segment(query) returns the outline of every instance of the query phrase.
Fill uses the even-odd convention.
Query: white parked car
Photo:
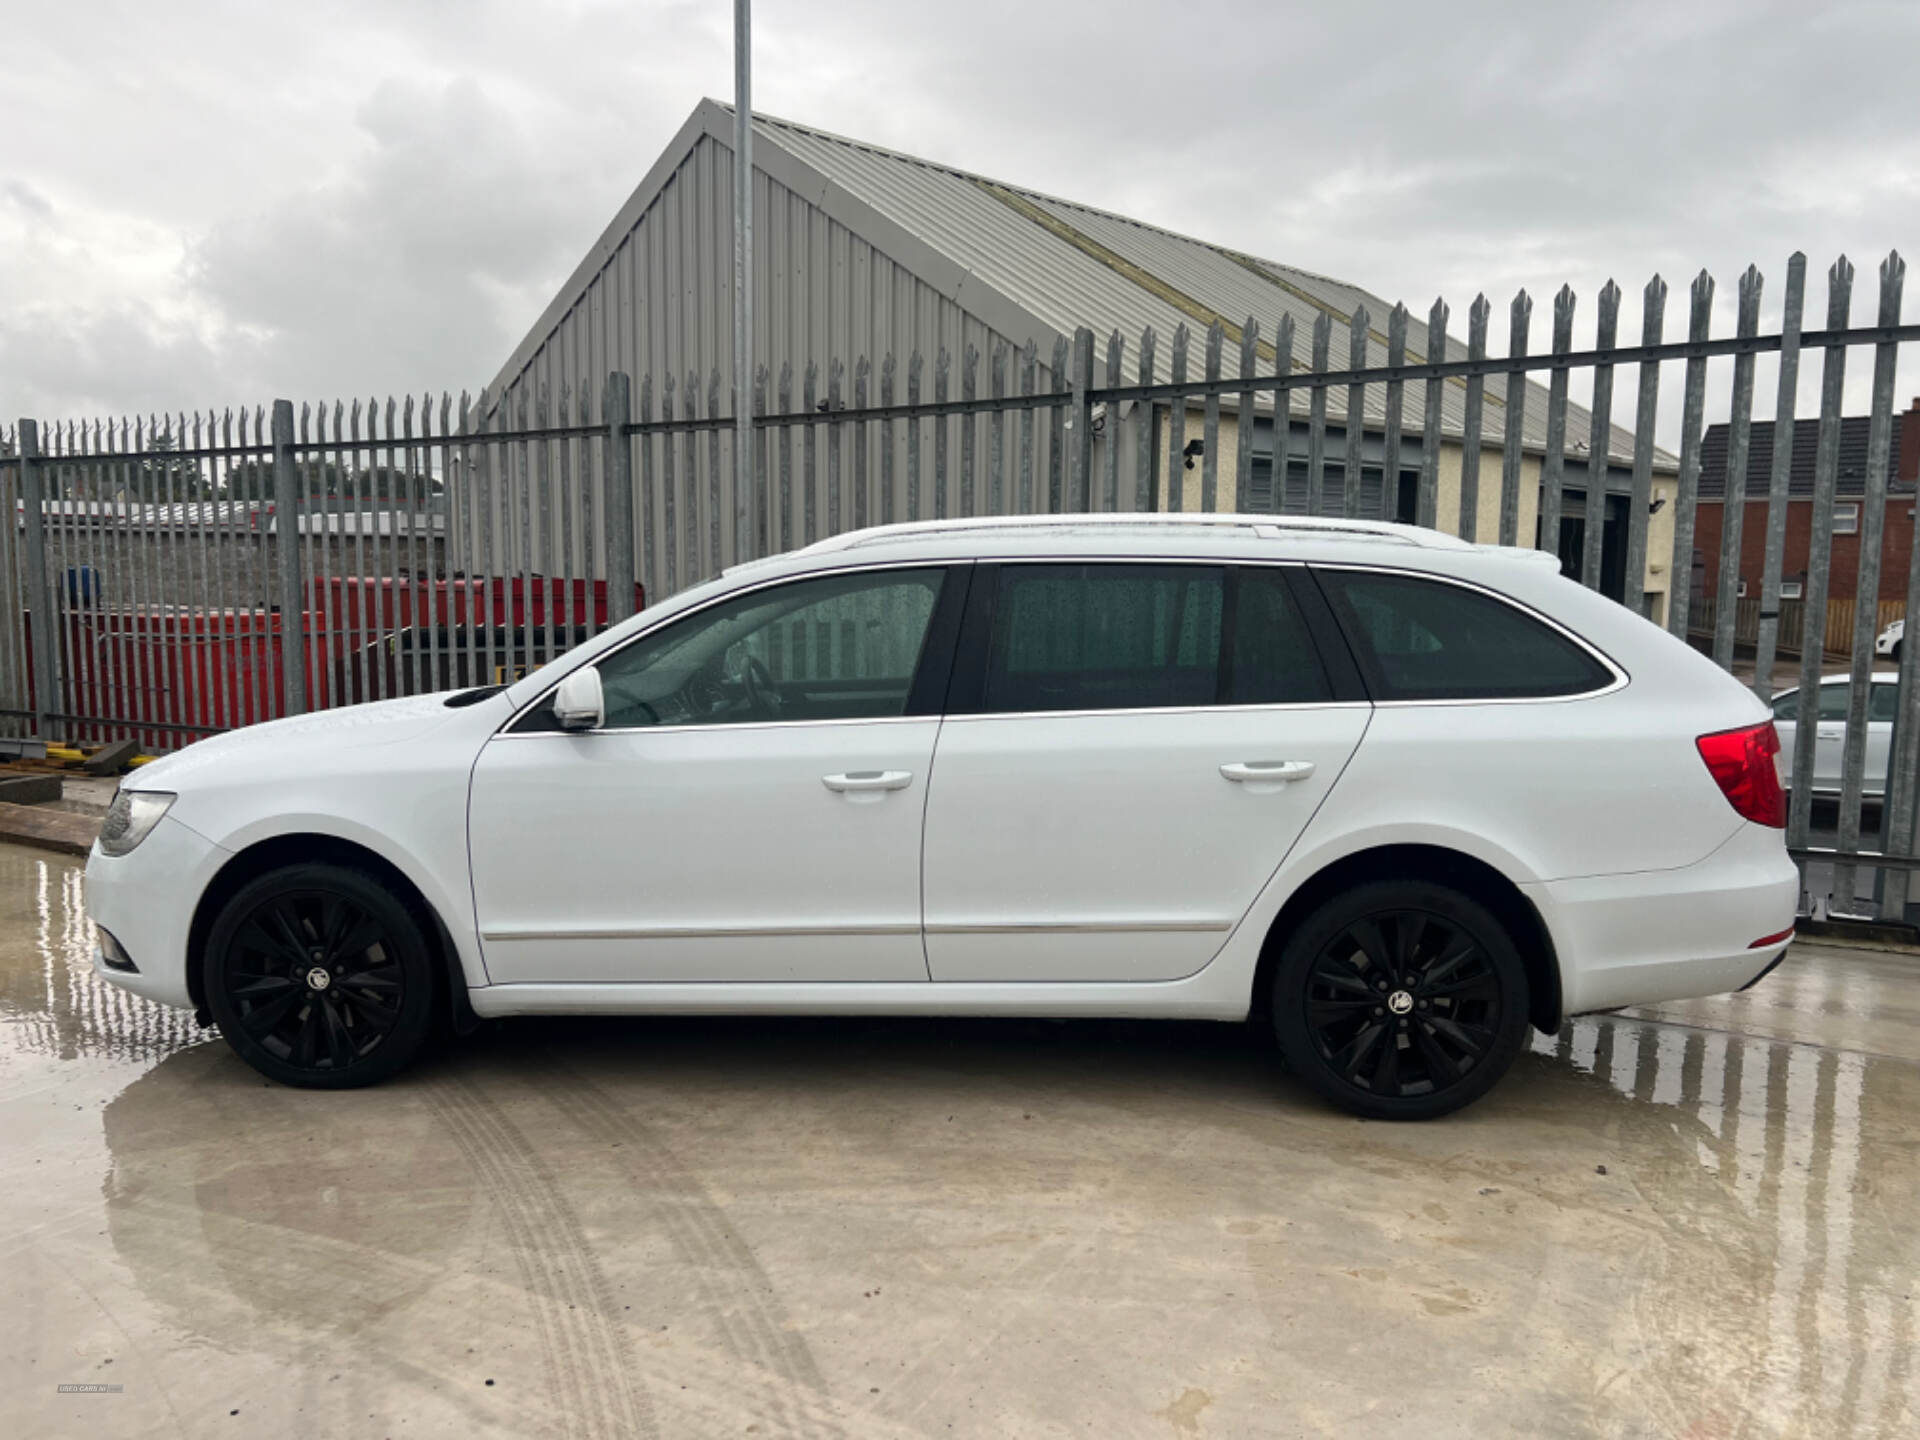
[[[1554,558],[1392,525],[1240,516],[959,521],[865,530],[733,570],[622,623],[511,686],[379,703],[271,723],[198,743],[129,777],[87,868],[106,978],[214,1021],[239,1055],[273,1080],[322,1088],[365,1084],[401,1069],[436,1021],[546,1013],[807,1013],[1264,1018],[1294,1071],[1323,1096],[1368,1117],[1417,1118],[1453,1111],[1493,1086],[1536,1028],[1580,1012],[1738,989],[1769,970],[1792,937],[1798,879],[1784,848],[1772,718],[1746,688],[1639,616],[1559,576]]]
[[[1876,655],[1888,657],[1898,663],[1901,655],[1904,632],[1904,618],[1893,621],[1883,629],[1877,638],[1874,649]]]
[[[1812,789],[1816,795],[1838,795],[1841,791],[1851,683],[1848,675],[1822,678],[1816,727]],[[1868,702],[1862,790],[1866,796],[1884,797],[1893,725],[1897,710],[1897,672],[1875,672],[1871,678]],[[1794,687],[1776,693],[1771,704],[1781,745],[1776,766],[1783,786],[1789,785],[1801,705],[1800,688]]]

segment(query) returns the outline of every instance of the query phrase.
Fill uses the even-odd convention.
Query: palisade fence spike
[[[1692,565],[1694,557],[1708,359],[1703,348],[1710,337],[1712,301],[1715,287],[1713,278],[1703,267],[1690,286],[1689,354],[1683,385],[1683,411],[1679,468],[1677,478],[1667,628],[1676,638],[1686,641],[1692,619]]]
[[[1103,485],[1103,509],[1109,513],[1119,510],[1119,460],[1120,452],[1119,407],[1116,401],[1109,399],[1104,406],[1101,431],[1104,442]],[[1120,388],[1123,382],[1124,340],[1117,326],[1108,335],[1105,374],[1106,387],[1111,391]]]
[[[1639,614],[1646,609],[1644,584],[1648,558],[1648,535],[1652,511],[1652,470],[1659,387],[1660,363],[1656,360],[1640,363],[1629,508],[1624,604]],[[1641,345],[1651,347],[1662,343],[1668,286],[1657,273],[1645,287]],[[1669,598],[1675,581],[1674,567],[1668,564]]]
[[[1072,443],[1065,458],[1068,466],[1067,487],[1069,498],[1065,509],[1084,513],[1093,511],[1092,449],[1093,435],[1090,393],[1093,388],[1094,335],[1090,328],[1076,327],[1072,341],[1070,382]]]
[[[1504,546],[1518,545],[1526,407],[1530,388],[1526,371],[1516,368],[1508,371],[1502,398],[1505,410],[1505,425],[1502,438],[1502,473],[1500,499],[1498,543]],[[1532,299],[1523,287],[1516,295],[1510,308],[1509,358],[1518,361],[1526,358],[1529,352]]]
[[[1204,513],[1214,512],[1218,507],[1217,484],[1217,468],[1220,404],[1217,385],[1222,375],[1224,325],[1216,318],[1209,326],[1206,339],[1204,366],[1204,379],[1207,386],[1203,409],[1201,468],[1202,473],[1200,510]]]
[[[1800,695],[1820,695],[1824,668],[1827,606],[1830,584],[1834,505],[1837,489],[1840,430],[1847,346],[1827,345],[1822,356],[1821,400],[1816,432],[1814,481],[1808,559],[1803,586],[1800,634]],[[1796,725],[1787,839],[1790,848],[1803,848],[1808,844],[1817,722]],[[1843,254],[1827,272],[1829,301],[1826,324],[1828,332],[1846,330],[1849,321],[1853,267]],[[1862,685],[1848,699],[1858,702],[1859,716],[1848,720],[1855,730],[1865,733],[1867,692]]]
[[[1773,426],[1774,443],[1768,490],[1767,527],[1764,550],[1759,618],[1756,630],[1754,692],[1765,704],[1771,703],[1780,624],[1786,525],[1789,513],[1790,481],[1804,299],[1806,256],[1796,251],[1789,259],[1783,311],[1776,405]]]
[[[976,514],[975,475],[977,419],[969,410],[959,417],[960,435],[960,462],[958,515],[969,516]],[[977,397],[977,369],[978,353],[974,344],[968,340],[963,351],[960,384],[962,401],[973,402]]]
[[[867,421],[859,421],[853,438],[853,465],[852,486],[853,512],[852,527],[858,530],[868,526],[868,460],[869,438]],[[854,373],[854,408],[857,413],[868,409],[870,366],[868,358],[862,355],[856,362]]]
[[[708,429],[708,475],[707,494],[708,502],[709,574],[717,577],[725,567],[723,536],[721,426]],[[709,419],[723,419],[720,404],[722,382],[720,368],[716,363],[710,370],[707,400],[707,415]]]
[[[797,531],[793,505],[792,460],[793,425],[789,422],[778,426],[778,506],[780,537],[777,548],[782,551],[795,548]],[[793,412],[793,372],[790,358],[782,360],[777,385],[777,405],[780,416],[791,416]]]
[[[1916,786],[1920,779],[1920,664],[1916,660],[1916,646],[1900,644],[1895,722],[1886,787],[1889,800],[1884,806],[1882,848],[1889,853],[1913,855],[1916,842]],[[1876,346],[1873,414],[1875,419],[1869,445],[1869,482],[1885,488],[1889,469],[1894,379],[1898,358],[1898,344],[1887,342]],[[1905,264],[1897,251],[1891,252],[1880,268],[1880,324],[1890,326],[1900,323]],[[1883,871],[1880,915],[1884,919],[1904,921],[1912,876],[1902,869]],[[1920,545],[1911,545],[1904,616],[1920,616]],[[1881,380],[1886,374],[1886,435],[1881,435]],[[1868,594],[1864,569],[1861,576],[1862,595]],[[1877,603],[1877,577],[1872,593]]]
[[[1186,404],[1184,393],[1177,393],[1169,402],[1167,461],[1166,509],[1173,514],[1184,510],[1184,489]],[[1187,378],[1189,335],[1188,326],[1183,322],[1177,326],[1172,339],[1171,356],[1171,383],[1177,387],[1185,386]]]
[[[895,477],[895,421],[890,419],[882,422],[879,446],[880,469],[879,474],[879,518],[882,525],[894,523],[896,514]],[[884,409],[894,408],[896,395],[895,386],[897,368],[894,354],[890,349],[882,361],[879,383],[879,404]],[[1002,418],[996,410],[996,423]]]
[[[1458,525],[1456,533],[1470,541],[1478,540],[1479,490],[1483,452],[1482,439],[1485,385],[1484,376],[1477,371],[1467,378],[1462,434]],[[1483,293],[1478,293],[1469,308],[1468,359],[1480,363],[1486,359],[1490,304]]]
[[[1443,379],[1429,378],[1426,383],[1423,405],[1423,430],[1421,465],[1416,504],[1416,524],[1426,528],[1438,528],[1437,514],[1438,464],[1442,433]],[[1438,363],[1449,359],[1447,344],[1447,325],[1450,313],[1444,298],[1437,297],[1428,314],[1426,355],[1429,362]]]
[[[1550,373],[1544,452],[1541,465],[1541,486],[1537,547],[1551,554],[1560,554],[1566,444],[1569,368],[1561,358],[1570,353],[1576,297],[1570,286],[1564,284],[1555,295],[1551,350],[1557,360]]]
[[[1068,389],[1069,345],[1065,336],[1057,336],[1054,343],[1049,387],[1056,400],[1049,408],[1048,433],[1048,513],[1062,513],[1065,455],[1065,408]]]
[[[1252,509],[1251,487],[1254,417],[1257,395],[1251,388],[1243,388],[1239,396],[1236,433],[1235,487],[1233,509],[1242,514]],[[1258,359],[1259,321],[1250,314],[1242,324],[1239,363],[1239,376],[1244,384],[1256,378]]]
[[[1268,499],[1268,513],[1278,514],[1286,509],[1286,491],[1290,473],[1292,394],[1290,387],[1294,369],[1295,322],[1291,313],[1283,312],[1276,325],[1274,348],[1275,379],[1279,382],[1274,393],[1274,430]]]
[[[1898,345],[1884,341],[1875,347],[1866,461],[1859,527],[1859,558],[1851,635],[1850,699],[1869,694],[1881,577]],[[1838,849],[1843,853],[1859,851],[1861,837],[1867,726],[1865,713],[1856,723],[1851,707],[1843,752]],[[1894,250],[1878,266],[1879,292],[1877,324],[1885,330],[1898,325],[1904,265]],[[1898,798],[1901,779],[1900,752],[1911,718],[1904,704],[1913,697],[1896,684],[1895,718],[1883,794]],[[1842,914],[1854,913],[1858,871],[1850,865],[1835,868],[1832,911]],[[1896,888],[1894,872],[1883,872],[1880,918],[1903,919],[1906,888],[1904,871]],[[1911,836],[1896,841],[1884,836],[1880,849],[1911,854]],[[1883,828],[1897,836],[1900,814],[1883,814]],[[1886,903],[1897,887],[1901,909],[1891,911]],[[1893,813],[1901,808],[1897,802],[1882,809]]]
[[[1363,382],[1347,386],[1344,420],[1345,445],[1342,472],[1342,516],[1355,519],[1361,512],[1363,461],[1363,440],[1366,410],[1366,387]],[[1348,370],[1367,369],[1371,319],[1365,305],[1356,307],[1350,319]]]
[[[817,428],[813,421],[817,414],[819,369],[816,361],[809,360],[803,376],[803,409],[807,419],[802,429],[802,467],[801,490],[805,544],[811,544],[820,538],[818,505]]]
[[[1611,410],[1613,365],[1605,363],[1596,365],[1587,458],[1587,481],[1584,505],[1584,553],[1581,580],[1588,588],[1598,591],[1602,583],[1603,542],[1611,456]],[[1620,289],[1610,278],[1599,294],[1596,349],[1605,352],[1615,348]]]
[[[1005,514],[1005,429],[1006,413],[1003,405],[995,405],[990,416],[988,448],[989,468],[987,510],[989,514]],[[1009,348],[1005,341],[996,341],[989,363],[989,384],[991,396],[997,401],[1004,400],[1007,393]]]
[[[948,472],[949,418],[945,413],[938,413],[932,419],[933,445],[933,519],[943,519],[948,517]],[[941,407],[948,401],[949,392],[950,355],[943,344],[936,353],[934,368],[934,403]]]
[[[664,561],[658,543],[661,532],[671,536],[671,525],[663,521],[656,523],[656,504],[664,505],[664,496],[657,502],[654,478],[654,449],[652,432],[643,428],[622,434],[630,476],[635,476],[630,509],[638,513],[638,535],[635,562],[635,581],[641,585],[640,600],[642,604],[659,600]],[[644,428],[653,420],[651,372],[643,372],[640,378],[636,413],[630,418]]]
[[[669,594],[676,593],[680,587],[678,503],[675,457],[675,438],[671,431],[663,431],[661,437],[661,479],[662,513],[661,539],[666,587]],[[670,370],[663,375],[661,417],[662,422],[671,422],[674,417],[675,378]],[[643,418],[652,419],[650,407],[644,403],[651,388],[651,374],[643,378]]]
[[[1155,475],[1156,438],[1155,431],[1157,408],[1151,401],[1136,402],[1133,416],[1136,443],[1134,508],[1136,513],[1151,513],[1161,508],[1160,490]],[[1137,370],[1138,382],[1143,388],[1154,383],[1157,336],[1150,324],[1141,333]]]
[[[1747,511],[1747,449],[1753,428],[1753,355],[1735,355],[1734,382],[1726,423],[1726,485],[1720,505],[1720,557],[1713,615],[1713,662],[1723,670],[1734,669],[1734,634],[1740,613],[1740,561]],[[1761,271],[1749,264],[1740,278],[1738,312],[1734,334],[1743,341],[1754,337],[1761,327]]]
[[[700,481],[700,449],[696,432],[689,427],[681,432],[681,462],[686,499],[682,521],[686,559],[686,580],[690,584],[709,575],[703,553],[701,515],[707,507],[706,492]],[[701,386],[697,373],[689,369],[681,393],[682,419],[690,421],[698,418]]]
[[[1387,382],[1384,403],[1382,485],[1380,519],[1392,521],[1399,517],[1399,486],[1403,430],[1405,382],[1397,378]],[[1404,303],[1396,303],[1389,315],[1387,357],[1387,368],[1396,371],[1406,364],[1408,312]]]
[[[1308,515],[1325,516],[1332,510],[1327,490],[1325,451],[1327,407],[1327,388],[1323,377],[1330,369],[1331,317],[1325,310],[1316,312],[1312,335],[1312,386],[1309,395],[1308,438]]]
[[[922,395],[923,355],[916,348],[910,355],[908,364],[906,402],[912,413],[907,422],[906,445],[906,488],[905,519],[910,522],[923,519],[921,470],[922,418],[917,412]]]

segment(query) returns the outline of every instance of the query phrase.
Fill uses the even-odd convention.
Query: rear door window
[[[1318,569],[1317,574],[1346,633],[1375,700],[1394,701],[1547,698],[1574,696],[1604,688],[1613,681],[1613,673],[1581,645],[1517,606],[1479,590],[1424,577],[1364,570]]]
[[[1324,702],[1332,698],[1332,690],[1281,568],[1268,566],[1246,566],[1236,572],[1228,683],[1224,703],[1232,705],[1255,705]]]
[[[1004,566],[999,575],[981,706],[987,712],[1030,712],[1208,705],[1216,702],[1221,664],[1226,571],[1218,566],[1113,564]]]

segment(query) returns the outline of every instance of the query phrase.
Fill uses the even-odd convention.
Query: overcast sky
[[[1640,289],[1656,270],[1671,284],[1667,338],[1684,338],[1687,282],[1704,265],[1719,279],[1718,331],[1731,330],[1736,275],[1751,260],[1767,275],[1767,314],[1776,318],[1788,253],[1809,254],[1808,327],[1825,318],[1825,269],[1842,250],[1856,262],[1854,323],[1872,322],[1881,258],[1920,239],[1920,4],[1665,0],[1644,4],[1289,4],[1274,0],[1060,3],[1043,0],[757,0],[754,99],[763,111],[955,164],[1361,284],[1423,312],[1437,293],[1453,305],[1457,332],[1477,289],[1494,299],[1497,353],[1515,289],[1535,295],[1534,348],[1548,345],[1552,292],[1565,280],[1581,294],[1577,337],[1592,338],[1594,291],[1611,275],[1626,289],[1621,339],[1638,336]],[[46,0],[3,0],[8,45],[0,79],[0,414],[55,417],[484,385],[702,96],[731,97],[731,3],[561,0]],[[1872,356],[1857,350],[1849,365],[1850,410],[1864,407]],[[1920,393],[1919,357],[1901,367],[1899,407]],[[1818,358],[1808,358],[1800,413],[1817,404]],[[1773,369],[1762,366],[1759,412],[1771,412]]]

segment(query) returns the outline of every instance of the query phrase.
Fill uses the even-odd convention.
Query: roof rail
[[[1436,549],[1471,549],[1470,543],[1437,530],[1395,522],[1248,513],[1145,512],[1141,513],[1074,513],[973,517],[899,523],[843,532],[815,542],[798,553],[817,554],[894,540],[957,533],[1064,526],[1135,526],[1236,528],[1252,530],[1266,538],[1277,538],[1281,532],[1369,535]]]

